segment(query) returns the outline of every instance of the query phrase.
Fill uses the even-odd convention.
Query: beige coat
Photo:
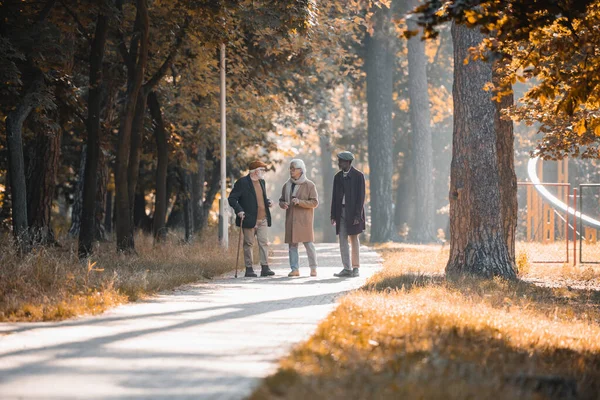
[[[314,210],[319,204],[317,191],[314,183],[307,179],[304,183],[299,185],[296,196],[300,201],[298,205],[290,205],[286,211],[285,232],[285,243],[301,243],[314,241],[314,231],[313,227],[314,217]],[[279,200],[280,207],[282,208],[286,198],[285,193],[286,186],[285,183],[282,189],[282,194]]]

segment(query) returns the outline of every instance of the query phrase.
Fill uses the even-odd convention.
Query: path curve
[[[274,246],[270,262],[277,275],[272,278],[223,278],[204,284],[191,285],[172,292],[162,294],[146,301],[121,306],[97,317],[89,317],[57,323],[34,323],[0,324],[0,398],[5,399],[97,399],[241,399],[248,395],[262,378],[275,371],[278,360],[289,352],[293,345],[310,337],[319,322],[332,311],[339,296],[362,285],[381,266],[380,257],[366,246],[361,249],[361,274],[359,278],[337,279],[332,275],[341,268],[337,243],[317,245],[320,266],[318,278],[309,278],[304,252],[301,258],[303,278],[287,278],[287,250],[282,246]]]
[[[543,185],[537,175],[537,171],[536,167],[540,157],[531,157],[528,163],[528,175],[536,190],[551,203],[554,208],[558,208],[572,215],[575,214],[576,218],[580,218],[588,224],[600,229],[600,221],[573,209],[573,207],[570,207],[565,203],[549,192]]]

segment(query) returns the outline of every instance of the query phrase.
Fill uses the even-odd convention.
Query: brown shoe
[[[317,275],[317,269],[315,268],[311,268],[310,275],[312,277],[316,277]]]
[[[300,276],[299,271],[300,270],[292,270],[288,275],[288,277],[298,277]]]

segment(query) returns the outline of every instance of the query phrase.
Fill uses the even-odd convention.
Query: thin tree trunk
[[[49,135],[41,131],[37,135],[31,157],[29,161],[29,180],[27,181],[28,203],[28,223],[30,234],[30,238],[34,245],[44,245],[56,243],[53,231],[50,222],[60,156],[61,131]]]
[[[80,258],[85,258],[91,256],[93,240],[96,236],[96,218],[97,204],[96,206],[98,179],[97,173],[100,154],[100,122],[102,91],[102,66],[108,29],[108,16],[99,14],[96,24],[96,29],[91,49],[90,63],[87,132],[87,152],[84,170],[84,180],[82,197],[81,226],[79,233],[78,253]]]
[[[206,146],[203,145],[198,149],[196,158],[197,164],[197,172],[192,175],[192,202],[194,226],[194,232],[201,235],[201,231],[204,225],[204,194],[205,190],[204,185],[206,177]]]
[[[414,225],[410,231],[409,238],[413,241],[424,243],[435,241],[434,222],[435,211],[434,203],[432,138],[430,124],[430,113],[427,71],[427,60],[425,52],[425,44],[418,35],[408,40],[408,63],[409,77],[408,82],[410,102],[410,118],[412,130],[412,152],[416,185],[416,205]],[[407,21],[407,27],[412,30],[419,29],[415,22]],[[410,0],[410,9],[418,6],[418,1]]]
[[[191,180],[190,173],[186,170],[184,168],[180,168],[180,175],[182,184],[181,191],[183,195],[183,211],[185,234],[185,243],[191,243],[192,241],[194,228],[193,223],[193,218],[191,188]]]
[[[116,190],[116,223],[117,251],[122,252],[129,252],[134,250],[134,244],[131,226],[132,221],[130,210],[128,180],[129,157],[131,148],[131,131],[139,92],[141,88],[148,57],[148,42],[149,20],[146,0],[136,0],[139,25],[139,55],[127,94],[120,125],[118,137],[117,163],[115,180]],[[132,55],[138,55],[136,50]]]
[[[21,252],[25,252],[29,251],[28,223],[27,208],[27,196],[25,172],[22,132],[23,124],[33,109],[35,102],[35,96],[44,88],[44,78],[41,71],[35,71],[36,76],[22,99],[15,109],[8,114],[6,120],[6,131],[8,154],[8,162],[10,173],[11,194],[13,229],[13,233]]]
[[[333,161],[330,140],[331,139],[322,132],[319,137],[320,145],[320,153],[321,173],[323,185],[323,192],[321,196],[321,204],[324,204],[320,208],[323,214],[321,220],[323,220],[323,242],[330,243],[336,242],[336,236],[335,229],[330,224],[330,217],[329,212],[332,199],[332,192],[333,180],[335,172],[332,166]]]
[[[113,198],[113,192],[112,190],[108,190],[106,194],[105,215],[104,223],[105,231],[108,234],[112,233],[112,220]]]
[[[504,232],[504,236],[508,249],[509,255],[514,265],[515,261],[515,238],[518,214],[517,185],[517,181],[514,164],[514,132],[512,120],[501,118],[501,111],[513,105],[514,103],[514,95],[512,94],[502,97],[501,102],[495,102],[496,108],[495,128],[496,132],[498,165],[500,176],[501,209]]]
[[[166,240],[166,226],[165,226],[168,202],[167,187],[168,159],[168,140],[167,133],[165,129],[159,102],[156,92],[152,91],[148,96],[148,106],[153,120],[154,132],[157,148],[156,194],[154,215],[153,222],[153,234],[156,242],[160,242]]]
[[[375,24],[373,36],[367,36],[366,43],[367,98],[368,108],[368,136],[370,196],[371,214],[371,241],[376,243],[391,240],[393,233],[393,195],[392,190],[393,156],[392,99],[394,62],[393,39],[390,33],[390,10],[384,7],[376,9],[373,19]]]
[[[131,142],[128,171],[128,194],[130,205],[130,215],[133,217],[138,178],[139,178],[141,151],[141,146],[143,138],[144,122],[146,111],[147,94],[145,92],[144,88],[142,87],[139,92],[137,99],[137,104],[135,108],[135,115],[132,123],[131,138]],[[135,221],[132,222],[132,230],[135,225]]]
[[[414,217],[416,205],[415,194],[415,178],[413,161],[411,151],[405,153],[396,195],[395,224],[401,235],[405,235],[404,230],[414,226]],[[401,237],[406,239],[406,235]]]
[[[486,277],[501,276],[507,278],[516,278],[514,266],[505,238],[501,208],[501,178],[498,162],[496,123],[497,107],[492,98],[492,94],[483,90],[485,84],[492,81],[493,73],[492,63],[480,61],[471,61],[466,65],[462,62],[468,55],[468,50],[479,45],[484,37],[478,30],[455,24],[451,27],[454,44],[454,85],[453,89],[454,109],[453,150],[451,169],[450,206],[450,227],[451,233],[449,262],[446,267],[446,274],[451,277],[466,274]]]
[[[87,146],[83,145],[82,147],[80,163],[78,176],[77,183],[74,194],[74,199],[73,204],[71,210],[71,226],[69,230],[69,236],[73,238],[79,236],[81,225],[82,203],[82,198],[84,183],[85,169],[87,154]]]
[[[99,152],[97,171],[98,178],[97,182],[96,199],[95,203],[96,207],[94,216],[95,220],[94,225],[94,239],[98,241],[107,241],[108,239],[105,223],[106,219],[105,216],[107,208],[106,206],[107,200],[107,189],[109,181],[109,169],[107,163],[106,156],[101,148]]]

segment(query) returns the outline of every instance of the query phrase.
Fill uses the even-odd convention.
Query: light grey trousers
[[[359,248],[360,246],[359,235],[348,235],[347,225],[353,223],[353,221],[346,218],[346,211],[344,207],[342,211],[339,229],[339,241],[342,263],[345,269],[349,270],[360,267],[360,252]],[[351,258],[350,256],[349,239],[351,243],[352,249]]]
[[[289,243],[289,257],[291,269],[295,270],[299,269],[299,253],[298,251],[299,243]],[[317,255],[315,247],[313,242],[304,242],[304,244],[307,254],[310,268],[313,269],[317,267]]]
[[[261,266],[268,266],[268,250],[269,246],[267,233],[268,227],[268,223],[266,219],[257,224],[257,228],[244,228],[243,231],[244,239],[243,244],[245,268],[253,268],[253,254],[254,236],[257,236],[260,258],[260,262]]]

